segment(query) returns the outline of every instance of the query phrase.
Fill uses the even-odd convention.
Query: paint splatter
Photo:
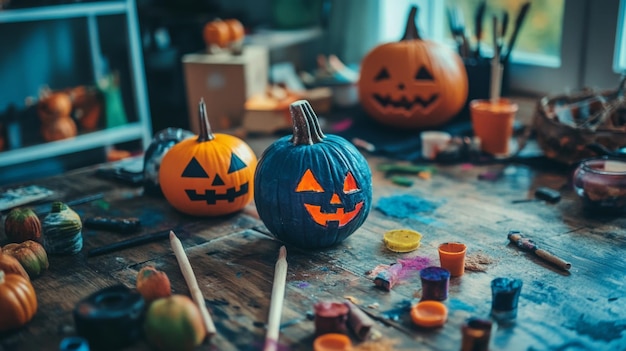
[[[448,306],[450,310],[461,310],[471,312],[475,311],[475,307],[468,304],[458,299],[450,299],[448,302]]]
[[[376,208],[386,215],[396,218],[411,218],[419,221],[425,224],[431,224],[435,222],[435,220],[429,217],[421,215],[419,214],[427,214],[431,213],[438,208],[440,204],[413,195],[404,194],[402,195],[380,198],[376,207]]]
[[[495,261],[491,257],[481,252],[476,252],[478,253],[467,254],[465,260],[465,270],[469,271],[478,272],[484,272],[487,270],[487,266],[493,263]]]
[[[303,281],[298,281],[294,283],[297,288],[303,289],[308,287],[311,285],[307,282]]]

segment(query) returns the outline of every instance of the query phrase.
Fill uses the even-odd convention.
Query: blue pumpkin
[[[254,199],[260,217],[267,228],[277,239],[301,248],[315,249],[329,247],[340,243],[356,231],[365,221],[370,211],[372,199],[371,171],[365,158],[352,144],[340,136],[322,133],[317,117],[307,100],[300,100],[291,104],[290,109],[293,125],[293,135],[280,138],[266,149],[260,159],[255,174],[255,188]]]

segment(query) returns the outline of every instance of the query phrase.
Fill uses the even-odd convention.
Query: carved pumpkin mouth
[[[218,194],[216,190],[210,189],[205,190],[204,193],[199,193],[195,190],[191,189],[184,189],[190,201],[206,201],[207,204],[212,205],[216,204],[218,200],[225,200],[229,202],[233,202],[239,197],[243,196],[247,194],[249,190],[249,183],[247,182],[240,186],[240,189],[237,191],[235,187],[227,188],[225,192]]]
[[[378,94],[373,94],[374,99],[384,108],[390,106],[394,108],[402,108],[409,112],[412,109],[416,106],[420,106],[424,109],[428,108],[430,105],[438,99],[439,95],[435,92],[430,98],[425,100],[420,97],[415,97],[411,102],[404,95],[401,99],[397,100],[392,99],[389,95],[385,96],[382,96]]]
[[[364,205],[363,200],[355,205],[354,210],[346,212],[344,208],[340,207],[336,208],[336,212],[332,213],[323,213],[321,210],[321,206],[308,204],[305,203],[304,205],[307,211],[311,216],[316,223],[322,226],[327,226],[329,222],[338,222],[338,226],[341,228],[351,222],[359,213]]]

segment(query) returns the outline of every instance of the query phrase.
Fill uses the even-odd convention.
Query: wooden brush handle
[[[534,251],[535,254],[545,260],[555,265],[564,270],[568,270],[571,268],[571,264],[552,254],[542,249],[538,249]]]

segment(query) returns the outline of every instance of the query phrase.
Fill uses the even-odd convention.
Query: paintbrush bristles
[[[279,328],[282,312],[283,302],[285,293],[286,277],[287,271],[286,250],[285,246],[282,246],[279,251],[279,255],[275,267],[275,271],[271,296],[267,333],[264,347],[264,351],[276,351],[278,342],[279,332]]]
[[[199,309],[206,328],[207,334],[210,337],[216,334],[216,328],[206,307],[205,301],[196,279],[192,268],[181,242],[177,237],[173,231],[170,231],[170,243],[191,295],[193,301],[195,302]]]

